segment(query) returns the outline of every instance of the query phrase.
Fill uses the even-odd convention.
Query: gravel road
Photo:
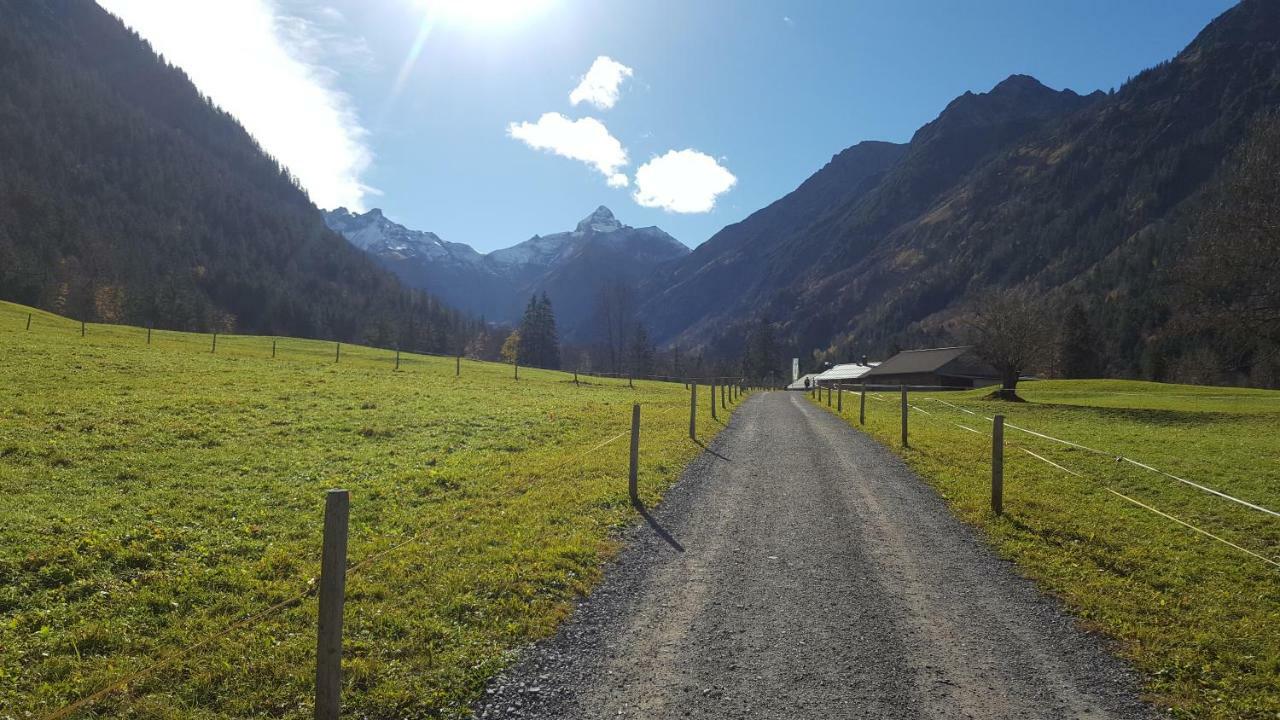
[[[1081,631],[1055,600],[1045,597],[950,514],[942,500],[891,453],[796,393],[774,392],[750,398],[657,508],[632,530],[628,542],[600,585],[553,637],[524,651],[509,671],[494,679],[475,713],[482,718],[1045,718],[1148,718],[1156,715],[1138,700],[1138,679],[1094,636]]]

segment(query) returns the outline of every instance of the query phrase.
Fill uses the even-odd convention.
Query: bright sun
[[[467,24],[492,26],[516,23],[545,9],[553,0],[418,0],[417,4],[426,10],[430,18]]]

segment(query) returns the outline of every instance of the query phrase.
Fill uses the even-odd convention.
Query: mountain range
[[[1105,93],[1052,89],[1026,75],[1013,75],[983,93],[964,93],[904,143],[861,141],[842,151],[789,194],[722,230],[692,252],[657,227],[631,228],[602,206],[568,231],[539,236],[487,254],[393,222],[379,212],[322,211],[240,125],[119,21],[89,0],[0,1],[0,296],[81,318],[185,329],[294,334],[451,352],[487,333],[475,319],[512,321],[534,293],[550,296],[565,340],[598,343],[593,327],[599,298],[612,297],[612,327],[647,326],[647,338],[725,359],[740,356],[748,335],[788,356],[819,351],[838,361],[949,340],[974,304],[993,289],[1026,289],[1039,299],[1048,324],[1069,304],[1108,375],[1168,378],[1189,358],[1239,379],[1269,361],[1280,384],[1280,335],[1243,330],[1228,338],[1212,323],[1194,322],[1190,298],[1256,311],[1276,306],[1256,299],[1275,282],[1264,272],[1244,287],[1236,279],[1251,266],[1280,267],[1280,253],[1264,214],[1280,203],[1280,186],[1266,176],[1280,136],[1280,1],[1244,0],[1211,22],[1182,52]],[[1215,251],[1246,265],[1222,273]],[[1252,237],[1252,249],[1230,243],[1235,236]]]
[[[453,306],[492,321],[511,322],[517,320],[531,295],[546,293],[554,305],[562,337],[569,340],[587,341],[593,335],[589,326],[598,294],[608,284],[636,285],[662,267],[689,254],[689,249],[658,227],[636,228],[622,224],[607,207],[601,206],[576,224],[575,230],[534,237],[509,247],[482,255],[467,244],[446,242],[431,232],[411,230],[386,218],[378,208],[359,215],[343,208],[324,212],[326,223],[411,286],[427,289]]]

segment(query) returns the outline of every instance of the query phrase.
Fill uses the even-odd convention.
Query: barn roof
[[[903,351],[885,361],[866,374],[867,378],[884,376],[926,373],[935,373],[969,377],[995,377],[995,371],[971,354],[972,346],[951,347]]]
[[[849,363],[836,365],[821,374],[817,375],[817,380],[821,382],[859,379],[877,366],[880,363],[872,363],[865,365],[858,363]]]

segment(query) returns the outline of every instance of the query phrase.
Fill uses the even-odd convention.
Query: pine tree
[[[551,302],[544,292],[541,297],[535,296],[531,297],[519,327],[520,341],[517,356],[521,365],[553,369],[560,368],[560,353],[558,333]]]
[[[1063,319],[1058,351],[1060,369],[1064,378],[1091,378],[1099,376],[1101,372],[1098,348],[1099,340],[1082,305],[1077,302],[1069,306]]]

